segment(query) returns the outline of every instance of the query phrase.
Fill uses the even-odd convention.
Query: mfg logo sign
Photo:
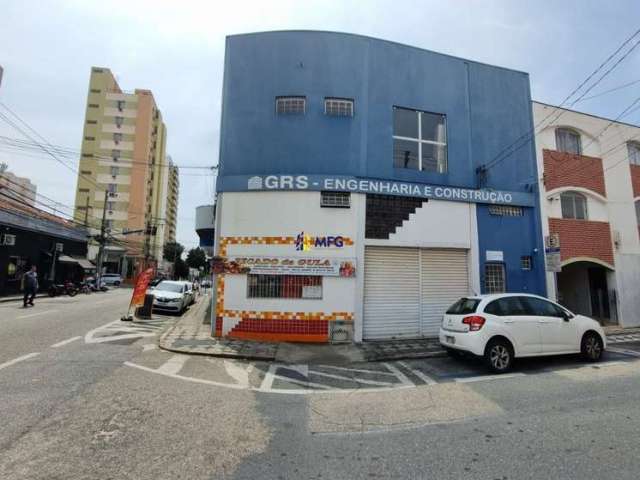
[[[296,251],[308,251],[314,248],[328,248],[332,247],[341,248],[344,246],[344,241],[342,236],[317,236],[315,237],[307,235],[303,232],[301,232],[296,236],[295,247]]]

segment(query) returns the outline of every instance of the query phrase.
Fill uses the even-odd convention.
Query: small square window
[[[88,107],[91,108],[99,108],[99,105],[97,104],[88,104]]]
[[[84,140],[89,141],[94,141],[95,139],[95,137],[90,136],[86,136],[85,135]]]
[[[87,122],[85,123],[90,124],[97,124],[97,121],[95,120],[87,120]]]
[[[290,96],[286,97],[276,97],[276,114],[299,114],[304,115],[306,110],[306,97],[302,96]]]
[[[350,192],[345,192],[323,191],[321,194],[321,207],[330,208],[350,208]]]
[[[349,99],[333,98],[325,98],[325,115],[334,116],[353,117],[354,113],[354,104],[353,100]]]
[[[532,270],[532,257],[530,256],[521,256],[521,269],[524,270]]]

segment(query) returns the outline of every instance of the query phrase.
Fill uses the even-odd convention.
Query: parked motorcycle
[[[82,282],[77,285],[78,292],[81,293],[87,294],[91,294],[93,290],[88,282]]]
[[[96,292],[100,291],[101,292],[105,292],[109,290],[109,288],[102,280],[100,283],[100,288],[98,288],[96,280],[94,277],[89,277],[91,278],[88,278],[86,283],[88,284],[91,289],[91,291]]]
[[[54,284],[49,287],[48,292],[49,297],[53,297],[65,294],[73,298],[78,292],[78,288],[71,282],[68,281],[63,284]]]

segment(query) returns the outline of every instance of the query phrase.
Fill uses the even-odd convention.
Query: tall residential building
[[[155,264],[161,259],[167,230],[175,232],[175,215],[166,218],[170,185],[175,169],[166,156],[166,128],[151,91],[138,88],[132,92],[122,91],[110,69],[93,67],[91,71],[75,205],[75,220],[88,224],[93,234],[99,233],[104,208],[107,229],[115,240],[107,247],[104,262],[107,271],[120,273],[130,279],[146,265]],[[97,257],[98,245],[94,243],[89,247],[89,258]]]
[[[8,166],[4,163],[0,165],[0,191],[5,195],[10,196],[20,202],[35,206],[37,187],[27,177],[20,177],[7,170]]]

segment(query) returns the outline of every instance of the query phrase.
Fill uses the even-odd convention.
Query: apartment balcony
[[[606,198],[606,190],[605,186],[603,164],[600,158],[574,154],[545,149],[543,150],[544,172],[544,182],[546,190],[549,191],[563,187],[581,187],[592,191]]]
[[[561,261],[596,259],[610,266],[614,266],[614,257],[610,224],[608,222],[573,219],[549,218],[549,229],[551,234],[558,234],[560,239]]]

